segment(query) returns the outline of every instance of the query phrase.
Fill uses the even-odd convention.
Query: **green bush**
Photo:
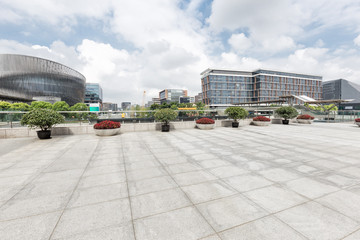
[[[275,110],[275,113],[286,120],[289,119],[291,119],[297,117],[298,113],[298,112],[294,107],[288,106],[285,106],[281,107]]]
[[[236,123],[238,119],[242,119],[246,118],[249,114],[248,111],[241,107],[229,107],[225,110],[225,114],[227,114],[230,118],[234,119],[234,120]]]
[[[39,108],[41,109],[35,109],[27,113],[22,117],[21,122],[22,125],[28,125],[29,128],[40,128],[42,131],[50,129],[56,124],[62,123],[64,121],[64,117],[62,115],[51,109],[43,109]]]
[[[28,104],[21,102],[17,102],[19,103],[13,103],[11,106],[10,110],[15,111],[28,111],[30,110],[30,106]]]
[[[40,101],[33,101],[30,106],[31,109],[40,109],[38,108],[45,109],[52,109],[52,104],[48,102]]]
[[[175,120],[178,114],[173,110],[169,108],[163,108],[165,109],[160,109],[155,112],[154,116],[157,121],[160,121],[166,124],[167,124],[171,121]]]
[[[57,102],[56,102],[52,105],[52,109],[56,111],[69,111],[70,109],[69,105],[64,101],[59,101]]]
[[[3,101],[0,101],[0,110],[1,110],[5,111],[10,109],[11,107],[11,103]]]

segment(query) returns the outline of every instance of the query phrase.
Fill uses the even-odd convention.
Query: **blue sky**
[[[58,0],[0,0],[0,53],[13,53],[38,56],[60,62],[81,72],[86,77],[88,82],[100,82],[104,91],[104,100],[119,103],[123,101],[141,103],[143,90],[147,90],[147,100],[157,96],[159,90],[166,88],[183,88],[189,90],[190,96],[200,92],[200,73],[207,68],[216,68],[242,70],[251,70],[262,68],[310,74],[322,75],[324,80],[343,78],[360,83],[360,2],[356,0],[224,0],[102,0]]]

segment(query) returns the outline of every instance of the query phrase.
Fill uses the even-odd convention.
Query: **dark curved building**
[[[22,55],[8,54],[0,54],[0,99],[5,100],[31,102],[34,97],[57,97],[71,105],[81,102],[84,102],[85,86],[86,80],[84,76],[78,72],[66,66],[56,62],[36,57]]]

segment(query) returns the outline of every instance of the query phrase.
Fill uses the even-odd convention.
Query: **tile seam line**
[[[89,160],[77,182],[69,197],[69,198],[61,212],[61,213],[48,239],[48,240],[52,239],[52,237],[63,215],[76,190],[77,189],[80,182],[84,174],[90,163],[93,159],[95,154],[94,154],[100,147],[100,142],[101,141],[97,140],[96,145],[96,147],[92,153]]]
[[[182,190],[180,186],[172,176],[167,170],[164,166],[154,154],[149,147],[147,142],[141,141],[145,145],[146,149],[150,152],[161,165],[164,170],[175,183],[182,192],[186,197],[187,199],[191,204],[191,205],[202,218],[210,227],[218,237],[222,240],[221,236],[220,236],[214,228],[203,215],[191,200],[187,193]]]

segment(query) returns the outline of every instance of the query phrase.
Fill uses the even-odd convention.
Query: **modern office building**
[[[197,93],[199,94],[195,95],[195,103],[202,102],[202,93]]]
[[[122,102],[121,105],[121,109],[124,110],[129,110],[131,106],[131,102]]]
[[[85,104],[90,105],[88,104],[98,103],[101,105],[102,105],[103,99],[103,91],[99,83],[86,83],[85,98]]]
[[[189,96],[185,97],[179,97],[179,103],[195,103],[195,97],[192,97]]]
[[[354,110],[360,110],[360,85],[354,83],[344,79],[338,79],[336,80],[326,81],[322,83],[323,96],[323,100],[331,100],[335,99],[348,100],[353,100],[353,101],[345,103],[343,103],[339,105],[339,109]]]
[[[187,97],[187,90],[179,89],[165,89],[160,92],[159,91],[159,96],[161,103],[166,102],[166,103],[175,102],[179,103],[179,98],[182,97]]]
[[[260,69],[252,72],[228,70],[208,69],[201,73],[202,95],[203,102],[208,105],[218,106],[242,103],[264,101],[277,100],[279,96],[296,95],[304,95],[314,99],[322,99],[322,77],[318,76],[267,70]],[[297,98],[294,103],[298,103]]]
[[[85,84],[86,80],[84,76],[75,70],[59,63],[37,57],[11,54],[0,54],[0,99],[4,100],[15,101],[30,102],[37,98],[59,98],[71,105],[84,101]]]
[[[114,103],[107,102],[103,102],[102,107],[102,111],[118,111],[118,104]]]

